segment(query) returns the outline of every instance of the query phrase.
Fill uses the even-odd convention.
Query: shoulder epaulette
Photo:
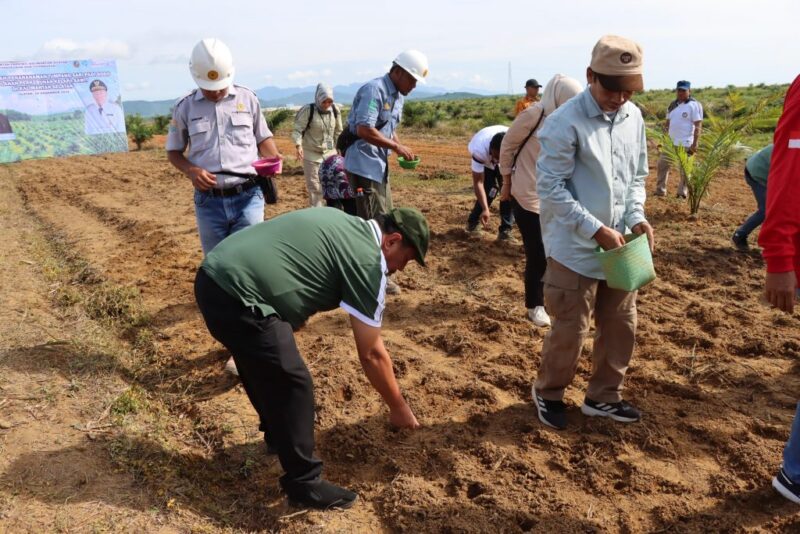
[[[177,100],[173,108],[173,109],[177,109],[178,106],[186,99],[194,96],[198,90],[199,89],[194,89]]]

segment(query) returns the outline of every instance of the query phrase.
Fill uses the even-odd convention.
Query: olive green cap
[[[390,210],[387,215],[397,227],[406,242],[412,245],[416,251],[416,260],[420,265],[425,266],[424,260],[428,247],[430,235],[429,227],[427,221],[421,212],[413,208],[400,207]]]

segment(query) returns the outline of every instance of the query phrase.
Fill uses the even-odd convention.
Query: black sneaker
[[[287,493],[291,505],[296,507],[326,510],[335,508],[346,509],[351,508],[357,499],[357,494],[344,488],[339,487],[321,479],[316,481],[302,484]]]
[[[566,408],[566,404],[562,401],[547,400],[537,394],[535,387],[532,386],[532,397],[537,409],[538,418],[542,423],[555,429],[562,430],[567,427]]]
[[[800,504],[800,485],[791,481],[786,474],[783,468],[781,468],[777,476],[773,478],[772,483],[773,488],[779,492],[782,496],[796,504]]]
[[[640,420],[641,414],[637,409],[625,401],[614,403],[602,403],[593,401],[587,397],[584,402],[581,408],[582,413],[587,416],[594,416],[609,417],[620,422],[635,422]]]
[[[749,251],[749,245],[747,241],[747,238],[743,236],[737,232],[735,232],[732,237],[732,241],[736,249],[740,251]]]

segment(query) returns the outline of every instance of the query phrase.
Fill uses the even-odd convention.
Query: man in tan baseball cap
[[[536,166],[536,184],[540,202],[540,221],[547,265],[543,280],[545,307],[554,320],[543,344],[540,367],[532,391],[540,422],[558,429],[566,428],[568,421],[568,407],[563,400],[566,388],[572,383],[591,320],[595,322],[592,375],[589,379],[581,413],[591,417],[607,417],[622,423],[638,422],[641,415],[638,409],[622,398],[623,380],[633,353],[637,320],[636,292],[609,287],[594,250],[598,247],[608,250],[624,246],[626,233],[646,234],[652,250],[653,229],[644,216],[645,181],[648,171],[645,126],[639,109],[629,101],[634,91],[642,90],[642,49],[636,42],[617,36],[604,36],[595,45],[587,72],[589,87],[569,100],[549,115],[537,134],[541,148]]]
[[[613,35],[605,35],[597,42],[592,52],[591,62],[587,73],[593,74],[603,87],[610,91],[642,91],[644,86],[642,77],[643,63],[643,54],[641,46],[633,40]]]

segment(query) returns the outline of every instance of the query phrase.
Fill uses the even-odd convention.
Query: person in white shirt
[[[96,79],[91,82],[89,86],[94,102],[88,105],[84,111],[85,123],[85,134],[90,135],[113,133],[125,133],[125,122],[123,109],[115,101],[108,102],[108,90],[106,85],[102,80]]]
[[[489,206],[498,195],[503,185],[503,179],[498,166],[501,144],[508,127],[500,125],[486,127],[477,132],[468,144],[468,150],[471,156],[471,168],[476,202],[468,218],[466,228],[468,232],[474,235],[480,233],[479,222],[483,228],[487,228],[490,218]],[[501,222],[497,239],[503,241],[512,240],[511,232],[514,222],[513,210],[510,200],[500,200],[500,207]]]
[[[677,83],[676,92],[676,99],[668,106],[666,121],[666,128],[675,146],[684,146],[689,155],[693,155],[696,151],[702,128],[703,112],[702,105],[691,96],[691,86],[689,81],[682,80]],[[662,150],[657,166],[657,183],[655,196],[665,196],[667,192],[667,182],[669,175],[670,163]],[[686,198],[688,192],[685,175],[681,169],[681,180],[677,192],[677,197]]]

